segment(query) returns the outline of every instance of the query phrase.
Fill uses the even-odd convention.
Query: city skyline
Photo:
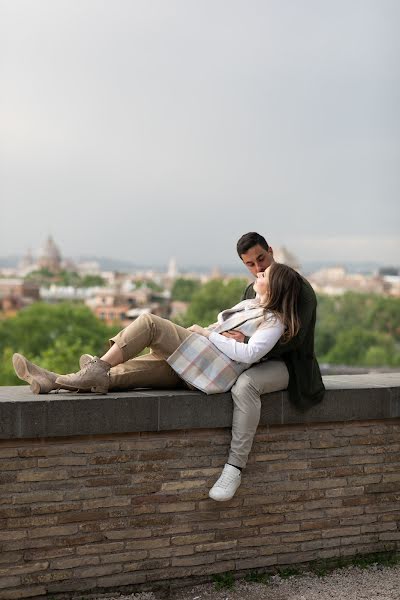
[[[236,241],[244,232],[257,230],[264,235],[272,247],[286,246],[302,263],[318,260],[334,263],[367,261],[393,265],[400,263],[399,143],[400,41],[397,31],[400,5],[392,0],[366,0],[361,3],[273,0],[265,2],[171,0],[121,1],[115,7],[104,1],[67,2],[4,0],[0,11],[0,83],[2,90],[0,117],[0,256],[22,254],[52,233],[65,256],[103,256],[149,265],[163,264],[171,256],[186,265],[236,265]]]
[[[91,255],[66,255],[60,248],[63,262],[77,264],[90,261],[94,261],[98,263],[101,269],[105,271],[110,270],[133,272],[143,270],[162,272],[168,269],[169,261],[174,260],[178,272],[183,274],[191,271],[200,272],[217,268],[224,272],[240,274],[248,277],[248,271],[235,254],[230,262],[222,263],[185,263],[180,260],[178,255],[166,257],[163,261],[156,263],[144,263],[139,261],[129,260],[119,257]],[[400,269],[400,261],[348,261],[315,259],[311,260],[299,261],[297,255],[293,255],[303,272],[310,273],[321,268],[338,266],[354,272],[372,272],[380,268],[391,268]],[[23,254],[0,256],[0,269],[20,270],[22,262],[30,255],[34,263],[39,259],[43,245],[35,251],[31,248]],[[281,254],[282,250],[291,254],[290,248],[277,246],[275,254],[277,261],[282,263]]]

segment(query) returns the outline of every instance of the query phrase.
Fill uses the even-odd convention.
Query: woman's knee
[[[133,324],[140,325],[143,327],[152,327],[156,324],[159,317],[151,313],[142,313],[138,318],[133,321]]]

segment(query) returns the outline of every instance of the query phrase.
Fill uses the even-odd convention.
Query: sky
[[[0,0],[0,256],[38,251],[48,235],[52,235],[64,256],[99,255],[150,265],[164,265],[173,256],[179,265],[236,264],[235,243],[244,232],[259,231],[274,248],[284,245],[302,261],[371,261],[400,266],[400,35],[400,2],[394,0],[91,0]]]

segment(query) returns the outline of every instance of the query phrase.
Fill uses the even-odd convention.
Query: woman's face
[[[253,288],[257,294],[261,297],[267,295],[269,288],[269,268],[268,268],[263,272],[261,272],[257,273],[256,277],[257,277],[253,286]]]

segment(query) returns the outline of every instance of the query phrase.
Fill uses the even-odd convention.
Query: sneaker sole
[[[15,353],[12,359],[13,366],[18,378],[30,384],[30,388],[33,394],[40,394],[41,389],[39,383],[35,379],[33,375],[29,372],[29,368],[27,364],[27,361],[21,354]]]
[[[232,500],[234,498],[235,494],[234,495],[227,498],[219,498],[213,497],[213,496],[209,494],[209,497],[215,501],[220,502],[224,502]]]

